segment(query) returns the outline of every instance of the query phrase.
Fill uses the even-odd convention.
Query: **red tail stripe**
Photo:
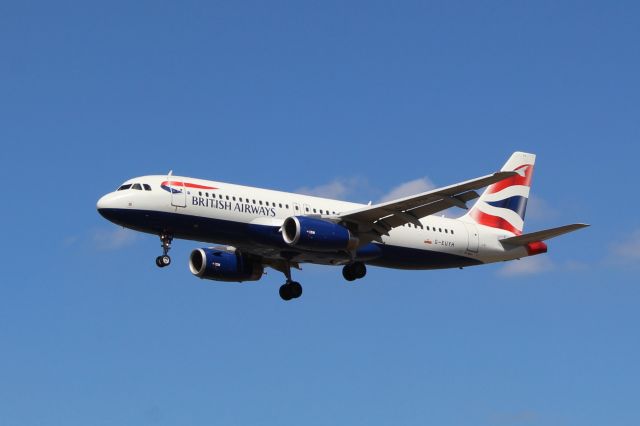
[[[526,167],[525,176],[516,175],[498,182],[488,187],[487,192],[489,194],[498,192],[505,188],[516,185],[530,186],[531,181],[533,173],[533,164],[526,164],[528,165],[523,165],[513,170],[516,171]]]
[[[470,213],[470,216],[478,223],[489,227],[502,229],[513,233],[516,235],[521,235],[522,231],[513,226],[510,222],[503,218],[485,213],[477,209],[473,209]]]

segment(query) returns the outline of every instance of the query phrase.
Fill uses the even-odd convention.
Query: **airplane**
[[[287,301],[302,296],[302,285],[292,279],[291,270],[305,263],[341,266],[343,277],[350,282],[366,276],[368,266],[420,270],[466,267],[518,259],[547,252],[546,240],[589,226],[577,223],[530,233],[523,233],[525,215],[536,156],[530,153],[514,152],[499,172],[395,200],[368,205],[285,192],[167,174],[137,177],[126,181],[114,191],[103,196],[97,201],[97,210],[106,219],[120,226],[159,236],[163,254],[156,258],[157,267],[166,267],[172,262],[168,254],[174,237],[221,245],[193,249],[188,264],[191,273],[199,278],[224,282],[258,281],[263,275],[266,266],[285,274],[286,281],[279,289],[280,298]],[[459,219],[434,215],[452,207],[468,210]],[[466,203],[476,199],[470,210]],[[486,187],[481,196],[477,191]]]

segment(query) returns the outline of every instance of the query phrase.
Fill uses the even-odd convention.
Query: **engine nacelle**
[[[352,250],[358,247],[358,241],[346,227],[326,220],[303,216],[294,216],[286,218],[282,226],[282,233],[284,241],[289,245],[296,248],[312,251],[329,251]]]
[[[219,281],[232,282],[255,281],[260,279],[264,273],[264,268],[262,264],[251,259],[247,256],[239,252],[231,252],[223,250],[206,248],[192,250],[189,261],[189,267],[192,273],[200,278]]]

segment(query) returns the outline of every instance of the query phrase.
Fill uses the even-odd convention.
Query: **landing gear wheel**
[[[291,292],[293,296],[293,298],[298,298],[302,295],[303,289],[300,283],[296,282],[292,282],[289,284],[291,287]]]
[[[356,277],[353,270],[350,265],[345,265],[342,270],[343,278],[344,276],[345,280],[350,281],[350,282],[356,280]]]
[[[356,262],[351,265],[351,267],[352,271],[356,279],[360,279],[364,277],[366,274],[366,267],[364,263],[360,262]]]
[[[279,294],[282,299],[286,301],[292,300],[293,296],[289,284],[284,284],[280,287],[279,292]]]
[[[170,250],[173,237],[170,233],[161,233],[160,237],[162,245],[161,246],[163,250],[163,255],[156,257],[156,265],[161,268],[170,265],[172,259],[168,255],[169,250]]]
[[[156,265],[159,267],[165,267],[171,264],[171,258],[167,255],[161,255],[163,256],[158,256],[156,259]]]
[[[280,287],[279,292],[280,297],[284,300],[287,301],[298,298],[302,295],[303,290],[301,285],[297,282],[292,281],[284,284]]]
[[[344,266],[342,272],[344,278],[348,281],[352,281],[363,278],[366,274],[366,267],[364,263],[360,262],[355,262]]]

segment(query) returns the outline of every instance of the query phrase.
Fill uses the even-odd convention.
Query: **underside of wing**
[[[478,197],[476,190],[510,177],[516,174],[515,172],[496,172],[496,173],[423,193],[343,213],[337,217],[338,220],[357,227],[358,233],[363,234],[370,233],[372,240],[378,239],[383,235],[387,235],[391,229],[410,223],[420,226],[419,219],[434,214],[452,207],[458,207],[466,209],[466,203]]]

